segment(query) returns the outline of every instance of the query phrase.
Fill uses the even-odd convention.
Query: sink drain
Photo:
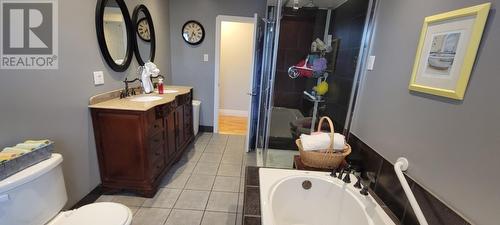
[[[312,183],[308,180],[306,180],[302,182],[302,186],[305,190],[309,190],[312,186]]]

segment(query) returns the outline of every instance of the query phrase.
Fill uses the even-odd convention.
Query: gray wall
[[[265,15],[266,0],[254,0],[250,1],[246,0],[170,0],[170,27],[172,58],[172,82],[176,85],[186,85],[194,87],[194,98],[202,101],[200,120],[200,125],[213,126],[214,82],[215,36],[216,16],[223,15],[253,17],[254,12],[262,16]],[[190,20],[198,20],[204,27],[206,34],[204,41],[200,45],[192,47],[184,42],[181,36],[181,30],[184,23]],[[209,62],[203,62],[203,54],[209,54]]]
[[[50,138],[56,142],[55,151],[60,153],[64,156],[63,169],[69,196],[68,205],[72,205],[97,186],[100,182],[93,131],[88,105],[89,96],[115,89],[122,88],[122,81],[129,73],[132,78],[137,68],[137,64],[134,57],[132,66],[127,72],[119,73],[113,72],[106,64],[101,55],[96,37],[94,16],[95,12],[96,1],[65,0],[59,2],[59,70],[0,70],[0,147],[10,146],[29,138]],[[150,10],[154,20],[157,33],[157,55],[156,62],[165,73],[170,74],[170,60],[168,2],[161,0],[126,0],[128,7],[131,14],[137,2],[143,2]],[[104,70],[105,78],[105,85],[94,87],[92,71]]]
[[[419,1],[401,0],[381,0],[372,55],[376,55],[375,70],[367,72],[358,104],[353,133],[391,162],[402,156],[407,157],[410,163],[408,174],[435,195],[474,224],[498,224],[500,217],[498,204],[500,200],[499,184],[500,156],[500,106],[499,102],[500,66],[499,60],[500,44],[500,19],[496,13],[499,1],[493,0],[493,4],[464,101],[455,101],[443,98],[409,92],[408,87],[419,36],[424,17],[486,2],[477,0],[423,0]]]

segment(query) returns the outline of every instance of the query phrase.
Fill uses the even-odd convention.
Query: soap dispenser
[[[160,94],[164,94],[164,87],[163,78],[159,78],[158,87],[158,93]]]

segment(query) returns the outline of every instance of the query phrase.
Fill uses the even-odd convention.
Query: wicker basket
[[[347,143],[343,150],[335,152],[333,148],[334,139],[334,128],[333,123],[330,118],[326,117],[322,117],[319,122],[317,131],[320,132],[322,123],[326,120],[330,127],[331,144],[329,149],[319,149],[315,151],[304,151],[302,145],[301,140],[297,138],[296,143],[299,149],[301,160],[306,166],[317,168],[329,169],[333,169],[338,167],[351,152],[351,147]]]

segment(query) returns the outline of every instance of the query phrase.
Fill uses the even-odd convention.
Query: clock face
[[[140,20],[139,21],[137,24],[137,33],[139,37],[143,40],[148,42],[151,41],[151,36],[148,22],[146,18],[144,18]]]
[[[196,21],[189,21],[184,24],[184,25],[182,29],[182,34],[183,38],[188,44],[195,45],[199,44],[203,41],[205,33],[203,26],[198,22]]]

